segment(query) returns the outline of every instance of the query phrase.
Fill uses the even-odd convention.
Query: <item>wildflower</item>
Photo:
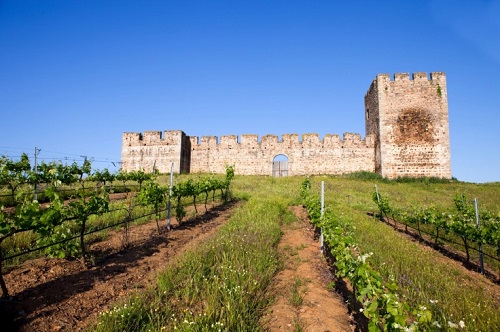
[[[438,328],[441,328],[441,326],[438,321],[435,321],[431,324],[434,326]]]
[[[464,327],[465,329],[465,323],[461,320],[460,320],[458,325],[463,329]]]
[[[455,330],[458,326],[458,325],[450,321],[448,321],[448,326],[451,328],[455,328]]]
[[[370,257],[373,254],[371,253],[367,254],[365,254],[359,257],[358,256],[358,261],[362,261],[360,262],[365,263],[366,259]]]

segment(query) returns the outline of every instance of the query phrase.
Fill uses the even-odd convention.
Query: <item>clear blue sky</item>
[[[0,0],[0,155],[15,157],[26,151],[32,155],[35,147],[41,148],[40,158],[47,160],[81,161],[83,156],[93,157],[95,168],[113,167],[120,159],[122,132],[181,129],[191,136],[243,134],[319,133],[322,138],[326,134],[360,133],[364,137],[364,95],[377,73],[421,72],[444,71],[447,75],[451,144],[452,174],[460,180],[474,182],[500,181],[500,111],[500,0],[346,1],[307,0],[301,1],[189,1]]]

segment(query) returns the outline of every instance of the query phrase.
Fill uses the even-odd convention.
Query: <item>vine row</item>
[[[467,197],[463,194],[457,194],[453,200],[453,206],[446,209],[440,209],[434,206],[424,207],[420,206],[411,208],[394,208],[388,198],[375,191],[373,194],[373,201],[379,206],[379,219],[387,218],[387,220],[392,219],[395,223],[398,221],[405,225],[405,230],[407,233],[409,224],[418,231],[418,235],[422,240],[422,228],[425,227],[430,231],[435,246],[440,246],[442,242],[446,242],[446,235],[452,234],[460,239],[465,249],[465,257],[466,263],[470,263],[470,252],[472,243],[480,244],[486,244],[494,247],[497,256],[496,260],[500,262],[500,213],[496,213],[486,210],[478,211],[476,216],[476,207],[474,203],[467,200]]]
[[[212,177],[202,178],[197,181],[190,179],[175,186],[171,195],[169,188],[160,186],[156,181],[156,173],[150,174],[142,171],[110,173],[107,169],[92,172],[91,163],[86,160],[81,167],[75,163],[66,166],[60,162],[42,163],[32,169],[27,155],[23,154],[19,161],[14,161],[5,157],[0,157],[0,189],[7,188],[11,199],[7,207],[3,204],[0,208],[0,287],[2,291],[2,297],[8,297],[8,290],[2,275],[2,264],[4,260],[4,241],[22,233],[35,233],[36,242],[24,245],[47,249],[48,255],[62,258],[79,256],[83,265],[88,267],[91,262],[86,250],[84,238],[87,234],[87,224],[90,217],[103,215],[110,212],[109,192],[113,190],[112,181],[134,181],[138,183],[139,189],[138,198],[141,205],[154,207],[157,225],[162,206],[172,197],[176,197],[178,203],[176,209],[179,223],[186,214],[181,201],[181,197],[192,196],[195,205],[197,195],[205,193],[205,209],[210,191],[215,200],[215,190],[220,190],[225,201],[229,198],[229,188],[231,180],[234,176],[233,166],[227,168],[225,180]],[[61,186],[71,186],[77,184],[67,202],[61,193]],[[131,220],[132,208],[131,199],[128,206],[121,209],[126,211],[125,223]],[[39,193],[43,193],[43,203],[37,199],[37,186],[46,188]],[[86,187],[88,183],[94,184],[92,189]],[[79,244],[75,244],[75,238],[79,238]]]
[[[398,286],[394,281],[387,282],[382,278],[381,274],[374,269],[370,263],[370,258],[373,253],[361,253],[353,237],[352,226],[350,222],[338,217],[329,209],[325,209],[322,215],[321,210],[320,196],[311,192],[311,182],[307,179],[302,183],[301,196],[308,212],[311,222],[322,230],[325,246],[332,255],[337,277],[349,279],[353,288],[353,293],[358,303],[362,306],[360,310],[369,321],[368,326],[368,331],[419,331],[432,330],[433,319],[431,311],[424,306],[411,307],[397,295]]]

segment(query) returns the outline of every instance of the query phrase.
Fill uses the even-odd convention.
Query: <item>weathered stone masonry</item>
[[[318,134],[303,134],[300,140],[298,134],[283,134],[280,141],[277,135],[264,135],[259,142],[257,135],[234,135],[217,137],[213,136],[198,137],[188,136],[180,130],[160,131],[147,131],[143,133],[122,133],[122,169],[126,171],[157,169],[161,172],[169,172],[173,161],[175,172],[224,173],[226,165],[234,165],[237,174],[250,175],[271,175],[273,159],[278,155],[285,155],[288,159],[288,175],[339,174],[361,171],[377,172],[388,178],[403,176],[431,176],[451,178],[446,78],[444,73],[431,73],[429,80],[426,73],[415,73],[410,80],[409,74],[396,74],[393,81],[387,73],[377,75],[365,96],[366,136],[363,140],[359,134],[345,133],[342,139],[337,135],[327,134],[321,141]]]
[[[437,72],[431,73],[429,81],[426,73],[415,73],[411,80],[408,73],[396,74],[392,82],[388,74],[379,74],[371,85],[365,97],[366,135],[375,134],[375,171],[385,177],[392,178],[404,176],[430,176],[446,178],[451,178],[449,130],[446,78],[444,73]]]

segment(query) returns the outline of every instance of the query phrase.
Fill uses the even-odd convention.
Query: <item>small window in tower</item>
[[[369,109],[366,109],[366,120],[370,119],[369,118]]]

